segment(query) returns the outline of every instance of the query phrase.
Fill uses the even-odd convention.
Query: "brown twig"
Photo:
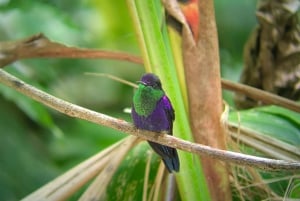
[[[296,112],[300,112],[300,104],[294,101],[278,96],[269,92],[265,91],[239,83],[235,83],[227,80],[222,79],[222,87],[225,89],[233,91],[244,94],[256,100],[260,100],[265,103],[268,104],[272,104],[284,107],[288,109],[292,110]]]
[[[49,39],[42,34],[37,34],[21,40],[16,41],[2,42],[0,44],[0,68],[2,68],[6,65],[13,62],[21,59],[38,58],[74,58],[97,59],[102,58],[109,59],[127,61],[139,64],[142,64],[142,61],[140,57],[130,54],[122,52],[117,52],[100,50],[83,48],[71,47],[55,42],[50,41]]]
[[[69,116],[82,119],[126,133],[139,137],[145,140],[148,140],[179,149],[185,151],[202,155],[204,155],[221,160],[226,162],[249,166],[267,170],[300,170],[300,162],[277,160],[243,154],[230,151],[222,150],[199,144],[194,143],[174,137],[174,136],[136,129],[132,124],[120,119],[117,119],[79,106],[62,100],[44,92],[24,82],[1,69],[0,70],[0,82],[45,105]]]

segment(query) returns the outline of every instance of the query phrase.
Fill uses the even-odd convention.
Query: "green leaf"
[[[184,101],[185,99],[182,94],[180,85],[170,44],[167,32],[167,28],[165,22],[165,14],[160,0],[145,0],[143,1],[127,0],[137,34],[145,65],[146,71],[155,73],[161,78],[163,87],[170,98],[175,110],[176,115],[174,127],[174,135],[186,140],[193,141],[190,128]],[[210,196],[202,168],[198,157],[193,157],[192,154],[179,151],[181,166],[181,170],[176,176],[182,200],[210,200]]]
[[[145,177],[145,171],[147,162],[150,158],[151,162],[149,176],[148,180],[147,195],[149,196],[150,191],[153,185],[157,170],[158,164],[160,163],[160,159],[157,155],[152,153],[150,157],[149,150],[149,145],[145,142],[138,144],[134,149],[132,149],[129,153],[125,159],[121,164],[116,173],[115,173],[107,190],[107,195],[106,200],[110,201],[110,200],[114,201],[133,200],[142,200],[143,196],[143,188]]]
[[[296,146],[300,146],[300,114],[277,106],[269,106],[265,107],[258,108],[237,112],[231,112],[229,117],[229,121],[235,123],[236,125],[240,124],[242,128],[243,127],[251,129],[261,133],[261,134],[270,136]]]
[[[61,136],[62,134],[61,130],[55,125],[51,116],[46,108],[32,99],[23,95],[18,92],[3,85],[0,85],[0,91],[7,99],[12,101],[13,102],[30,118],[38,124],[48,129],[50,129],[55,136]]]
[[[0,200],[18,200],[47,182],[57,176],[60,172],[53,162],[49,158],[46,151],[45,144],[40,137],[40,133],[36,133],[36,130],[32,129],[27,123],[25,116],[10,103],[2,100],[0,110],[0,152]]]
[[[283,118],[288,120],[292,123],[295,124],[296,127],[300,128],[300,114],[296,112],[289,110],[288,109],[276,106],[267,106],[269,107],[264,107],[260,108],[260,111],[264,111],[264,112],[272,114],[277,116],[281,116]]]

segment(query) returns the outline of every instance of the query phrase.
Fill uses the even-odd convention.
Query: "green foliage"
[[[0,84],[0,144],[1,148],[0,161],[0,200],[18,200],[50,181],[70,168],[106,147],[124,137],[125,135],[108,128],[64,116],[9,88]],[[14,40],[34,34],[42,32],[52,40],[75,46],[103,48],[119,50],[126,49],[133,52],[137,50],[128,17],[115,25],[119,30],[108,27],[111,16],[102,15],[100,9],[104,10],[112,5],[107,3],[106,7],[97,7],[92,2],[70,1],[30,1],[14,1],[0,2],[0,40]],[[130,107],[133,89],[105,78],[99,78],[84,75],[84,72],[98,72],[114,74],[129,80],[137,80],[143,69],[139,66],[125,62],[87,60],[79,59],[75,60],[67,59],[36,59],[19,61],[7,66],[5,70],[42,90],[69,101],[96,110],[104,111],[113,116],[129,120],[131,116],[123,113],[123,108]],[[126,12],[125,3],[117,5]],[[115,40],[109,38],[113,32]],[[120,16],[116,16],[116,22]],[[109,22],[105,24],[101,22]]]
[[[160,162],[160,158],[151,151],[149,151],[149,145],[144,142],[139,144],[133,149],[130,152],[123,162],[114,176],[107,190],[107,200],[109,201],[138,200],[142,200],[143,196],[144,180],[146,176],[146,172],[145,171],[148,160],[150,160],[150,169],[147,187],[147,191],[148,197],[153,186],[156,174],[158,165]]]
[[[57,119],[57,124],[62,130],[66,131],[63,136],[50,138],[52,139],[48,144],[48,149],[50,153],[53,160],[60,166],[65,170],[67,170],[87,158],[126,136],[122,133],[116,131],[106,127],[101,127],[98,125],[92,123],[77,119],[70,119],[65,117]],[[124,116],[119,118],[127,119],[126,118],[125,114]]]
[[[300,141],[300,114],[277,106],[266,106],[263,107],[240,111],[231,112],[229,116],[229,121],[239,127],[254,131],[257,137],[263,136],[267,136],[280,141],[287,143],[294,151],[299,153]],[[260,171],[260,175],[262,176],[264,182],[279,196],[290,198],[299,198],[299,180],[300,182],[299,171],[293,173],[281,171],[282,172],[272,172]],[[245,144],[242,148],[244,152],[251,154],[265,156],[260,151],[246,145]],[[270,151],[278,155],[282,153],[276,151],[281,151],[279,143],[277,148]],[[257,199],[266,199],[267,195],[257,195]],[[253,195],[257,190],[253,185]],[[299,155],[297,155],[295,159],[299,159]],[[282,147],[283,149],[287,147]]]
[[[183,139],[192,141],[193,139],[189,125],[187,113],[185,109],[184,97],[178,80],[179,80],[172,53],[169,39],[167,33],[167,27],[164,23],[165,16],[162,7],[161,1],[157,0],[156,1],[146,0],[148,1],[129,0],[128,3],[132,17],[135,21],[135,27],[145,65],[146,71],[154,73],[160,76],[164,89],[170,98],[176,114],[173,131],[174,135]],[[199,158],[195,159],[191,154],[179,151],[180,165],[181,170],[176,175],[178,187],[182,200],[210,200],[210,196]],[[199,194],[199,190],[202,190],[201,194]]]
[[[62,115],[0,84],[0,200],[18,200],[50,181],[78,163],[124,137],[125,135],[113,130]],[[138,47],[125,1],[112,2],[103,0],[83,1],[76,1],[44,0],[40,1],[28,0],[16,0],[12,1],[0,1],[0,40],[13,40],[42,32],[51,39],[68,45],[118,50],[137,53]],[[109,73],[134,82],[139,79],[144,70],[141,66],[125,62],[72,59],[35,59],[19,61],[6,67],[6,70],[35,86],[65,100],[123,119],[130,120],[130,116],[122,112],[124,107],[130,107],[133,89],[105,78],[97,78],[84,75],[84,72],[94,72]],[[242,66],[241,59],[241,52],[247,36],[254,24],[254,2],[232,1],[228,2],[216,1],[216,11],[220,40],[222,71],[223,76],[236,81]],[[259,131],[266,135],[277,138],[296,146],[300,145],[299,124],[299,114],[277,107],[265,107],[246,111],[240,112],[242,125]],[[143,143],[134,149],[122,164],[109,186],[108,194],[117,196],[121,194],[125,197],[133,196],[137,200],[141,200],[143,180],[145,172],[145,164],[148,158],[148,146]],[[156,155],[152,155],[149,181],[152,185],[159,160]],[[290,197],[299,197],[299,180],[294,181]],[[281,187],[288,185],[288,181],[283,181],[280,186],[272,188],[277,192],[282,193]],[[229,120],[238,123],[237,114],[232,112]],[[133,188],[125,192],[123,180]],[[242,20],[235,15],[237,10],[242,13]],[[193,162],[188,168],[194,168]],[[112,195],[109,200],[115,200]]]
[[[259,133],[270,136],[288,143],[297,147],[300,147],[300,114],[286,109],[275,106],[266,106],[268,107],[257,108],[243,111],[235,112],[230,113],[230,117],[229,120],[237,125],[239,124],[243,127],[248,128],[254,130]]]
[[[40,187],[60,173],[59,169],[53,163],[50,159],[50,156],[44,144],[45,136],[41,135],[35,135],[36,130],[31,127],[32,122],[23,114],[14,107],[12,103],[2,100],[0,110],[0,138],[1,136],[0,145],[0,200],[18,200],[29,193]]]

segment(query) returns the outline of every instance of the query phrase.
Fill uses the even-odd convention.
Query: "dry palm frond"
[[[122,159],[127,152],[132,147],[137,143],[137,137],[130,136],[121,141],[114,144],[92,157],[73,168],[64,174],[60,176],[24,198],[23,201],[40,200],[65,200],[78,190],[85,184],[96,176],[99,172],[104,171],[107,173],[110,168],[115,169],[115,167]],[[92,185],[91,189],[95,189],[94,188],[98,181],[96,178],[95,184]],[[123,152],[122,156],[119,155]],[[100,174],[99,178],[103,174]],[[93,190],[88,190],[89,192]]]
[[[300,159],[300,148],[287,143],[277,139],[273,137],[268,136],[253,130],[246,128],[241,127],[237,128],[238,127],[230,123],[229,128],[229,133],[232,138],[237,141],[256,149],[258,151],[269,157],[277,159],[280,159],[290,161],[299,161]]]
[[[265,200],[277,200],[290,199],[289,196],[296,186],[295,178],[299,179],[300,175],[299,174],[295,175],[291,174],[291,175],[276,178],[276,173],[273,172],[274,178],[270,179],[265,179],[261,176],[260,171],[254,168],[250,167],[244,167],[233,165],[231,165],[231,175],[230,179],[233,186],[233,190],[234,194],[242,200],[264,199]],[[297,147],[279,140],[262,134],[256,131],[255,131],[231,124],[230,124],[228,128],[229,139],[229,143],[228,143],[232,150],[239,152],[245,147],[250,147],[248,148],[254,149],[261,154],[274,158],[295,161],[300,159],[300,152],[299,147]],[[290,180],[289,186],[284,186],[283,189],[285,193],[284,195],[280,195],[271,188],[270,185],[284,180]]]
[[[129,138],[120,146],[109,156],[110,160],[102,170],[91,185],[88,188],[84,193],[79,200],[81,201],[98,200],[105,200],[106,188],[115,172],[122,161],[130,149],[137,143],[138,139],[138,138],[134,137],[133,138]]]
[[[155,180],[154,184],[150,192],[149,198],[148,201],[158,201],[159,199],[159,194],[161,189],[163,176],[165,168],[163,164],[161,163],[160,163]]]
[[[149,179],[150,169],[152,154],[154,152],[150,152],[150,154],[148,154],[148,158],[145,170],[144,184],[143,189],[143,201],[147,201],[148,190],[146,189],[148,189],[148,185]]]

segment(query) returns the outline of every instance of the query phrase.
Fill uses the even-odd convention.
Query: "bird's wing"
[[[169,99],[167,96],[163,96],[162,101],[163,103],[162,104],[164,108],[164,110],[166,113],[166,115],[168,119],[170,127],[169,132],[169,134],[172,134],[173,124],[174,119],[175,121],[175,112]]]

